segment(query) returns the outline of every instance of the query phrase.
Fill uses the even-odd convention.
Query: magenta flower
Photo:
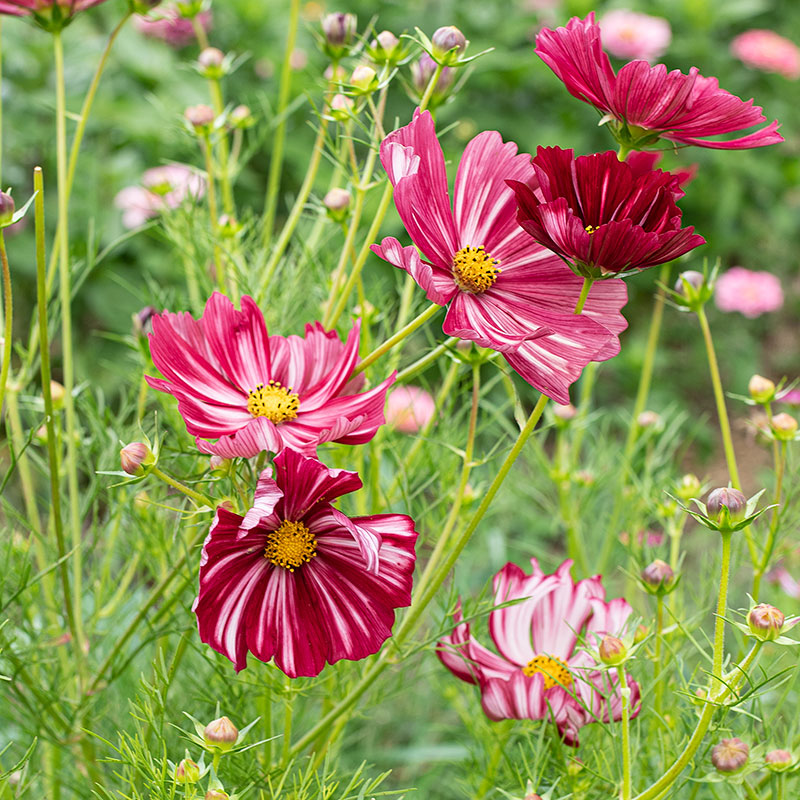
[[[29,16],[39,25],[47,31],[57,31],[69,24],[75,14],[106,1],[104,0],[0,0],[0,14],[5,14],[17,16]]]
[[[662,151],[634,151],[629,152],[625,160],[633,170],[636,177],[647,174],[656,169],[662,157]],[[680,167],[670,171],[676,180],[678,187],[682,189],[692,181],[696,176],[698,169],[698,164],[694,163],[686,167]]]
[[[604,44],[609,53],[617,57],[627,59],[640,59],[652,61],[664,54],[669,46],[672,37],[669,23],[666,19],[624,9],[616,9],[606,13],[598,22]]]
[[[181,48],[193,42],[197,36],[190,18],[181,17],[174,3],[158,7],[150,16],[136,15],[133,20],[134,25],[140,33],[151,38],[159,39],[176,48]],[[207,31],[211,28],[212,16],[210,11],[201,11],[196,18],[203,29]]]
[[[774,274],[764,271],[752,271],[736,265],[723,273],[716,282],[714,298],[716,306],[724,312],[739,312],[751,319],[781,308],[784,300],[783,293],[779,279]]]
[[[274,459],[274,476],[269,468],[260,475],[252,508],[242,517],[219,507],[201,556],[199,593],[194,605],[201,640],[230,659],[238,672],[247,666],[247,650],[265,663],[274,657],[276,666],[291,677],[318,675],[324,665],[341,659],[358,660],[376,652],[391,634],[396,608],[410,605],[417,532],[412,519],[398,513],[349,518],[332,506],[332,501],[363,486],[356,473],[328,468],[317,460],[286,449]]]
[[[641,171],[639,167],[620,162],[614,151],[574,158],[573,150],[540,147],[532,162],[536,174],[527,182],[508,180],[519,202],[518,222],[538,244],[550,249],[574,265],[577,272],[598,277],[651,266],[675,259],[706,241],[690,227],[681,229],[681,213],[674,201],[683,195],[673,174],[659,170]]]
[[[792,41],[771,30],[755,29],[741,34],[733,39],[730,46],[731,53],[746,65],[762,71],[778,73],[789,79],[796,80],[800,75],[800,48]]]
[[[703,77],[693,66],[687,75],[675,70],[668,72],[663,63],[652,67],[642,59],[628,63],[615,75],[607,55],[602,49],[600,29],[591,12],[584,21],[574,16],[566,27],[542,30],[537,37],[536,52],[564,83],[571,95],[594,106],[609,117],[616,136],[630,146],[646,146],[661,137],[682,144],[721,149],[738,149],[764,146],[781,142],[777,120],[757,132],[732,140],[722,141],[705,138],[747,129],[765,121],[762,110],[750,100],[746,102],[720,88],[717,79]]]
[[[441,661],[457,678],[479,686],[483,710],[490,719],[554,719],[567,744],[578,745],[578,729],[586,724],[621,720],[621,697],[616,675],[604,670],[593,654],[604,635],[621,636],[633,611],[624,599],[604,600],[605,592],[599,575],[575,583],[570,575],[571,561],[565,561],[553,575],[544,575],[535,559],[531,559],[533,570],[530,576],[510,562],[494,577],[495,605],[521,601],[492,611],[489,616],[489,630],[499,655],[477,643],[459,609],[455,615],[457,625],[452,634],[439,641],[437,652]],[[633,717],[639,712],[640,691],[637,683],[628,677]]]
[[[356,445],[370,440],[384,421],[383,409],[387,390],[394,380],[394,375],[372,389],[361,393],[364,376],[351,377],[358,360],[360,322],[355,324],[344,344],[334,331],[325,331],[319,323],[306,325],[305,337],[268,335],[263,315],[251,297],[244,296],[238,312],[228,298],[216,291],[208,300],[201,320],[194,320],[189,313],[163,313],[152,318],[153,332],[149,337],[152,360],[165,379],[146,376],[149,386],[174,395],[189,432],[196,436],[199,450],[226,458],[254,456],[263,451],[278,452],[287,447],[312,454],[319,443],[332,441]],[[207,442],[206,438],[218,438],[216,443]]]
[[[435,412],[435,403],[433,397],[425,390],[415,386],[398,386],[389,395],[386,412],[387,423],[397,431],[408,434],[415,434],[430,422]]]
[[[443,325],[444,332],[501,352],[511,366],[531,384],[563,405],[569,401],[568,389],[588,362],[609,360],[619,352],[618,334],[628,325],[619,312],[627,299],[625,284],[615,281],[592,287],[582,315],[573,314],[583,283],[558,258],[533,242],[516,223],[514,194],[505,184],[504,179],[535,180],[528,154],[517,154],[516,144],[503,142],[498,132],[483,132],[468,143],[458,169],[451,210],[444,159],[429,112],[416,112],[411,123],[388,135],[380,147],[381,161],[394,187],[395,204],[407,230],[420,252],[390,237],[371,248],[378,256],[411,274],[433,303],[449,306]]]

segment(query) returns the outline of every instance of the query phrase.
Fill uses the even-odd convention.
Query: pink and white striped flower
[[[314,676],[327,664],[343,659],[358,660],[376,652],[391,634],[396,608],[410,605],[417,533],[412,519],[398,513],[349,518],[330,504],[337,498],[363,486],[356,473],[329,468],[288,448],[274,459],[274,472],[267,468],[259,478],[253,505],[243,518],[219,507],[201,556],[199,594],[193,606],[202,640],[231,660],[237,671],[246,668],[248,651],[264,662],[272,660],[289,677]]]
[[[351,377],[358,360],[360,322],[356,322],[344,344],[335,331],[327,331],[318,323],[306,325],[305,337],[268,335],[262,312],[251,297],[243,296],[239,312],[227,297],[215,291],[208,300],[202,319],[194,320],[188,312],[153,315],[153,331],[149,338],[152,359],[164,378],[146,376],[149,386],[174,396],[187,427],[202,452],[228,458],[254,456],[263,451],[278,452],[286,447],[313,454],[319,443],[332,441],[355,445],[370,441],[384,421],[385,393],[394,380],[394,374],[374,388],[362,392],[364,376]]]
[[[533,569],[530,575],[510,562],[494,577],[495,605],[520,601],[494,610],[489,614],[489,631],[499,653],[494,653],[483,646],[472,636],[469,623],[464,622],[460,609],[455,614],[457,625],[452,634],[442,639],[438,646],[438,657],[457,678],[479,686],[483,710],[490,719],[554,719],[567,744],[578,745],[578,729],[593,722],[619,721],[622,709],[620,688],[615,674],[604,670],[592,654],[605,634],[618,637],[626,630],[632,610],[623,598],[606,601],[600,575],[574,583],[570,573],[572,561],[566,560],[554,574],[546,575],[540,569],[536,559],[531,559]],[[640,691],[637,683],[628,676],[633,716],[639,712]]]
[[[385,137],[380,149],[381,161],[394,187],[395,205],[415,246],[403,246],[391,236],[371,248],[380,257],[410,274],[434,303],[448,306],[443,332],[501,352],[512,367],[532,385],[561,404],[569,402],[568,388],[589,362],[609,360],[619,352],[618,334],[628,325],[620,312],[628,297],[623,281],[613,280],[593,285],[582,314],[573,314],[583,283],[554,254],[537,244],[517,225],[515,196],[504,180],[536,181],[529,154],[518,154],[515,143],[504,143],[497,131],[482,132],[468,143],[458,168],[451,207],[444,158],[430,113],[416,111],[412,122]]]

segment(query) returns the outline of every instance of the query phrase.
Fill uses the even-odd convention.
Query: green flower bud
[[[627,654],[627,649],[624,643],[618,638],[606,635],[602,640],[598,649],[600,660],[605,664],[611,666],[617,666],[625,661]]]
[[[792,441],[798,429],[798,423],[796,419],[787,413],[783,412],[774,416],[771,421],[771,429],[776,438],[781,441]]]
[[[782,772],[787,770],[793,765],[793,757],[791,751],[780,749],[767,752],[764,756],[766,768],[774,772]]]
[[[757,374],[751,377],[748,386],[748,390],[751,397],[757,404],[764,404],[769,403],[774,399],[776,388],[774,382]]]
[[[176,782],[183,784],[193,784],[198,782],[200,778],[200,769],[198,764],[190,759],[185,758],[177,765],[175,777]]]
[[[209,723],[204,730],[204,739],[207,745],[213,749],[227,751],[233,748],[239,736],[238,730],[226,715]]]
[[[762,604],[755,605],[749,612],[747,618],[748,627],[753,635],[763,641],[773,641],[780,636],[784,626],[785,620],[785,615],[777,608],[768,604]]]
[[[733,774],[743,769],[749,758],[749,746],[738,738],[731,738],[729,739],[724,739],[712,749],[711,762],[718,772],[726,774]]]
[[[0,228],[6,227],[12,224],[15,211],[15,204],[11,195],[5,192],[0,192]]]

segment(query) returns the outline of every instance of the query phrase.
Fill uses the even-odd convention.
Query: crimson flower
[[[394,380],[393,375],[371,390],[359,393],[364,383],[363,375],[350,379],[358,358],[360,322],[356,322],[344,344],[334,331],[325,331],[319,323],[306,325],[305,337],[268,335],[262,312],[251,297],[243,296],[239,312],[226,296],[214,291],[207,303],[202,318],[195,321],[188,312],[154,314],[149,342],[153,362],[165,378],[146,377],[149,386],[174,396],[189,433],[196,436],[198,449],[225,458],[254,456],[263,451],[279,452],[286,446],[312,454],[320,443],[330,441],[356,445],[369,441],[384,422],[385,393]],[[219,438],[215,444],[206,438]]]
[[[519,203],[518,222],[535,241],[572,263],[577,272],[595,277],[648,267],[674,259],[706,241],[690,227],[680,229],[681,213],[675,201],[683,195],[673,174],[660,170],[645,171],[619,160],[614,151],[574,158],[573,150],[540,147],[532,161],[536,180],[527,183],[509,180]]]
[[[746,102],[719,87],[717,79],[703,77],[694,66],[687,75],[677,70],[669,71],[662,63],[654,66],[643,60],[630,61],[615,75],[607,55],[602,48],[600,27],[595,23],[594,12],[583,19],[574,16],[565,28],[545,29],[538,34],[536,52],[563,82],[570,93],[608,115],[617,139],[629,146],[645,146],[663,138],[682,144],[721,149],[740,149],[765,146],[782,142],[777,120],[758,131],[732,140],[721,141],[705,138],[742,130],[766,121],[761,108],[753,105],[753,99]]]
[[[483,710],[490,719],[554,719],[566,743],[578,745],[578,729],[593,722],[621,720],[622,705],[620,689],[616,675],[604,670],[592,654],[604,635],[620,636],[633,610],[623,598],[604,601],[605,591],[599,576],[574,582],[570,574],[571,560],[565,561],[554,574],[544,575],[535,559],[531,559],[533,569],[530,575],[510,562],[494,576],[495,606],[519,600],[489,613],[489,630],[499,655],[484,647],[472,636],[469,623],[464,622],[460,607],[455,614],[457,625],[452,634],[440,640],[437,650],[440,660],[459,679],[479,686]],[[639,712],[640,691],[637,683],[628,677],[632,717]]]
[[[219,507],[201,556],[199,593],[194,605],[201,640],[230,659],[238,672],[246,667],[248,650],[265,663],[274,657],[276,666],[289,676],[316,676],[327,662],[358,660],[376,652],[391,634],[396,608],[410,605],[417,532],[412,519],[404,515],[388,514],[349,518],[330,504],[334,499],[362,487],[358,474],[328,467],[287,448],[274,459],[274,476],[269,468],[260,475],[252,508],[242,517]]]
[[[75,14],[106,1],[104,0],[0,0],[0,14],[5,14],[19,16],[31,16],[35,22],[45,29],[51,31],[59,31],[70,22]]]
[[[569,401],[568,389],[588,362],[609,360],[619,352],[618,334],[628,325],[620,312],[627,299],[625,284],[617,280],[592,287],[582,315],[573,315],[583,284],[558,258],[532,241],[517,224],[514,194],[503,181],[507,178],[536,182],[528,154],[517,154],[516,144],[503,142],[498,132],[483,132],[468,143],[458,169],[451,208],[444,158],[430,113],[417,111],[411,123],[388,135],[381,144],[380,158],[394,188],[395,207],[418,250],[412,246],[404,247],[391,236],[371,248],[378,256],[409,273],[434,303],[449,306],[443,325],[444,332],[501,352],[511,366],[531,384],[563,405]]]

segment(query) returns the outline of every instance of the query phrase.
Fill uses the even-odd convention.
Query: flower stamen
[[[264,555],[273,565],[282,567],[292,572],[303,564],[308,562],[317,555],[316,548],[317,541],[313,534],[304,523],[284,519],[279,528],[269,534],[265,548]]]
[[[491,257],[482,247],[464,247],[453,256],[452,269],[454,279],[459,288],[474,294],[480,294],[484,292],[494,284],[501,270],[497,268],[498,260]]]
[[[562,660],[552,657],[544,655],[536,655],[528,664],[522,668],[523,673],[528,677],[532,677],[537,674],[542,674],[544,677],[544,689],[547,690],[557,685],[568,689],[572,684],[573,680],[567,664]]]
[[[284,387],[278,382],[271,380],[267,385],[259,384],[249,394],[247,408],[253,417],[266,417],[276,424],[295,419],[299,410],[299,396],[292,391],[292,387]]]
[[[585,227],[585,231],[589,234],[591,235],[595,233],[599,230],[599,226],[587,225]]]

